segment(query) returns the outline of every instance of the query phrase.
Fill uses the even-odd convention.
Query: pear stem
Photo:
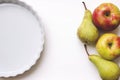
[[[85,2],[82,2],[84,6],[85,10],[87,10],[87,8]]]
[[[88,49],[87,51],[87,46],[88,45],[84,44],[84,47],[87,54],[89,57]]]

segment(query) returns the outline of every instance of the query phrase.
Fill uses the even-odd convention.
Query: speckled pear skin
[[[84,44],[84,47],[90,61],[95,65],[102,80],[118,80],[120,75],[120,68],[118,64],[112,61],[108,60],[105,59],[98,55],[94,54],[89,54],[87,50],[87,46],[88,45]]]
[[[118,65],[119,64],[114,63],[116,62],[106,60],[101,57],[97,55],[90,55],[89,58],[92,63],[96,66],[100,75],[102,79],[103,80],[118,80],[118,79],[120,75],[120,69]]]
[[[82,42],[87,44],[91,44],[95,43],[99,36],[99,33],[95,25],[93,24],[92,19],[92,15],[91,11],[86,8],[82,22],[78,28],[77,33],[77,34],[79,38]]]

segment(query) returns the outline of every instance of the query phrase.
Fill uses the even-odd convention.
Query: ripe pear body
[[[118,80],[118,79],[120,75],[120,69],[118,65],[119,64],[114,63],[116,62],[106,60],[97,55],[90,55],[89,58],[92,63],[96,66],[100,75],[102,79],[103,80]]]
[[[93,23],[92,20],[92,15],[90,10],[85,10],[85,11],[82,23],[81,24],[78,28],[77,34],[81,41],[88,44],[92,44],[95,43],[99,35],[99,33],[97,29]]]

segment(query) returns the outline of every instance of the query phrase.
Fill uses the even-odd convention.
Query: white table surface
[[[101,80],[97,71],[95,67],[88,59],[84,49],[83,45],[76,35],[77,28],[78,28],[82,20],[83,14],[84,16],[84,8],[82,2],[83,1],[86,3],[88,9],[89,9],[93,12],[94,9],[101,3],[106,1],[106,0],[62,0],[20,0],[23,1],[29,5],[36,11],[40,18],[45,31],[45,43],[44,50],[41,54],[41,56],[37,63],[28,71],[21,75],[17,76],[13,78],[0,78],[0,80]],[[108,1],[107,2],[111,2],[115,4],[119,7],[120,7],[120,1],[118,0],[107,0]],[[90,46],[89,51],[91,53],[97,53],[94,48],[91,48]]]

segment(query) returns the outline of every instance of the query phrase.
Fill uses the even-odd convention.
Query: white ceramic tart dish
[[[30,69],[36,62],[39,58],[42,51],[43,51],[44,39],[44,33],[43,28],[41,25],[39,18],[36,14],[31,7],[20,1],[16,0],[0,0],[0,77],[13,77],[17,75],[21,74]]]

